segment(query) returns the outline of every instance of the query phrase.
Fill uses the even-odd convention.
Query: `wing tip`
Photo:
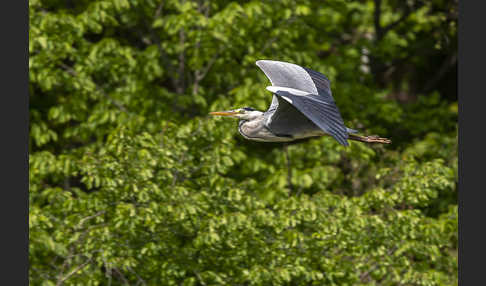
[[[275,60],[265,59],[260,59],[255,62],[256,65],[260,67],[264,64],[267,63],[273,63],[288,64],[298,66],[297,64],[292,63],[284,61]]]
[[[259,59],[261,60],[257,60],[255,63],[258,67],[263,68],[264,64],[268,63],[277,62],[279,61],[264,59]]]
[[[255,63],[256,65],[260,67],[264,62],[269,61],[267,60],[261,59],[263,60],[257,60]]]
[[[349,137],[347,133],[341,133],[343,134],[334,131],[329,134],[340,144],[346,147],[350,146],[349,145],[348,139]]]
[[[355,134],[359,132],[358,130],[353,129],[346,127],[346,132],[349,134]]]

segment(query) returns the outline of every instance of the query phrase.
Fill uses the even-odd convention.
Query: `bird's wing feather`
[[[311,120],[282,97],[274,95],[270,107],[265,113],[264,125],[268,128],[275,134],[281,136],[309,133],[321,129],[314,124]]]
[[[349,145],[347,141],[348,137],[348,133],[338,109],[334,102],[327,101],[322,97],[318,95],[308,93],[290,88],[272,86],[266,88],[278,96],[282,98],[288,102],[320,128],[334,138],[341,144],[345,146]]]
[[[273,86],[277,86],[291,88],[320,96],[327,102],[334,101],[330,86],[330,82],[328,78],[319,72],[306,68],[290,63],[278,61],[266,60],[260,60],[255,63],[265,74],[269,79]]]

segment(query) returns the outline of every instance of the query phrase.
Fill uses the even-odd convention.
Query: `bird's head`
[[[246,107],[242,108],[225,111],[211,112],[208,114],[215,116],[224,116],[242,119],[243,120],[252,120],[259,117],[263,115],[263,112],[254,109],[249,107]]]

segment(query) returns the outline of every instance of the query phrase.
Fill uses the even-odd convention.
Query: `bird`
[[[357,135],[358,131],[345,126],[331,91],[329,79],[321,73],[292,63],[272,60],[259,60],[255,63],[264,73],[271,83],[266,89],[273,93],[272,101],[267,111],[263,112],[250,107],[246,107],[223,111],[210,112],[209,115],[230,117],[239,119],[238,130],[243,137],[249,140],[264,142],[289,142],[311,137],[330,136],[344,146],[349,146],[349,140],[371,143],[391,144],[391,140],[374,135],[368,136]]]

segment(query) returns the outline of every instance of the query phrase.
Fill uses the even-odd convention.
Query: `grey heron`
[[[270,107],[264,112],[247,107],[225,111],[211,112],[211,115],[234,117],[239,119],[238,130],[243,137],[250,140],[266,142],[287,142],[305,138],[330,135],[342,145],[349,146],[348,139],[362,142],[391,144],[389,139],[372,136],[362,136],[355,133],[359,132],[345,126],[342,118],[331,92],[329,79],[324,75],[316,71],[291,63],[269,60],[259,60],[255,63],[265,74],[271,83],[266,89],[273,93],[273,97]]]

